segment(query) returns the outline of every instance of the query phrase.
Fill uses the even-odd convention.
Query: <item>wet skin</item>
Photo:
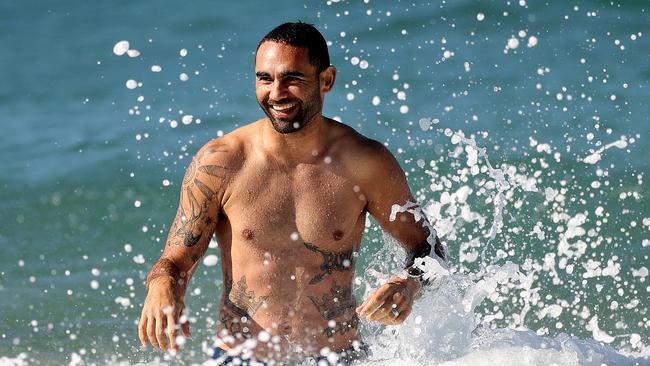
[[[428,230],[410,214],[398,214],[396,221],[389,220],[392,205],[412,200],[404,174],[395,159],[384,146],[359,134],[351,128],[321,115],[324,97],[334,84],[336,72],[333,66],[319,73],[308,61],[307,50],[273,42],[265,42],[258,51],[256,59],[256,93],[258,102],[268,116],[203,145],[188,168],[182,183],[179,209],[171,227],[164,251],[148,276],[148,291],[139,325],[141,342],[158,348],[179,350],[174,341],[180,330],[189,335],[189,324],[179,325],[184,308],[183,300],[187,284],[213,233],[219,242],[224,286],[220,309],[218,333],[222,348],[229,349],[249,338],[257,339],[262,331],[269,333],[275,342],[263,342],[253,350],[255,358],[282,361],[318,354],[323,346],[335,351],[350,347],[359,337],[359,318],[390,324],[399,324],[409,315],[419,284],[413,280],[394,277],[359,305],[352,294],[355,263],[368,213],[374,216],[382,228],[401,242],[409,253],[427,240]]]

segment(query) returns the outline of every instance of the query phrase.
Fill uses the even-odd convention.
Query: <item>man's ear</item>
[[[321,93],[324,94],[330,91],[335,83],[337,70],[334,66],[330,66],[322,71],[319,76]]]

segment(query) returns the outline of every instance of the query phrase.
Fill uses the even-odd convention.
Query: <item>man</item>
[[[359,339],[359,317],[387,324],[401,324],[409,314],[423,281],[421,268],[413,266],[414,260],[426,257],[431,251],[431,242],[439,256],[444,256],[441,246],[425,219],[415,219],[416,214],[404,173],[392,155],[382,144],[364,137],[347,126],[321,115],[324,96],[333,88],[337,71],[330,63],[325,39],[313,26],[303,23],[286,23],[275,28],[259,42],[255,62],[257,101],[267,116],[202,146],[187,169],[182,184],[179,208],[170,230],[164,251],[147,278],[147,294],[139,325],[141,343],[165,350],[179,351],[176,341],[179,327],[189,337],[189,324],[181,322],[184,306],[183,299],[189,281],[214,232],[221,251],[224,288],[220,309],[217,353],[225,363],[244,364],[253,360],[269,364],[297,362],[310,357],[317,362],[329,349],[342,364],[366,356],[367,348]],[[409,256],[407,265],[410,275],[395,276],[358,306],[352,292],[354,271],[367,213],[373,215],[384,230],[402,243]]]

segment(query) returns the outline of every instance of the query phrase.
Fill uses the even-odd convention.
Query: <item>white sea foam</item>
[[[602,153],[606,150],[615,147],[621,149],[628,147],[628,143],[624,136],[620,139],[608,144],[598,149],[583,159],[583,162],[587,164],[594,164],[602,159]]]

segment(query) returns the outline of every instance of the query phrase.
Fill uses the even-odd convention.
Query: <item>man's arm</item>
[[[417,278],[417,269],[413,267],[415,259],[427,256],[433,251],[444,260],[444,250],[436,235],[435,231],[430,225],[419,207],[412,197],[404,172],[390,152],[382,145],[373,141],[369,147],[373,152],[366,160],[362,178],[365,183],[361,191],[366,195],[368,211],[377,221],[384,231],[393,237],[405,248],[407,255],[405,266],[412,276],[405,278],[396,275],[366,299],[357,309],[358,314],[367,318],[387,324],[401,324],[411,312],[413,300],[421,288],[421,282]]]
[[[146,280],[147,296],[143,306],[138,329],[141,342],[145,346],[149,343],[162,350],[180,350],[175,341],[180,318],[185,306],[183,301],[188,282],[200,259],[205,252],[216,226],[228,170],[225,163],[228,146],[215,140],[205,145],[196,155],[185,172],[181,188],[179,208],[171,226],[165,246],[160,258],[153,266]],[[185,322],[181,327],[185,335],[189,337],[189,323]]]

